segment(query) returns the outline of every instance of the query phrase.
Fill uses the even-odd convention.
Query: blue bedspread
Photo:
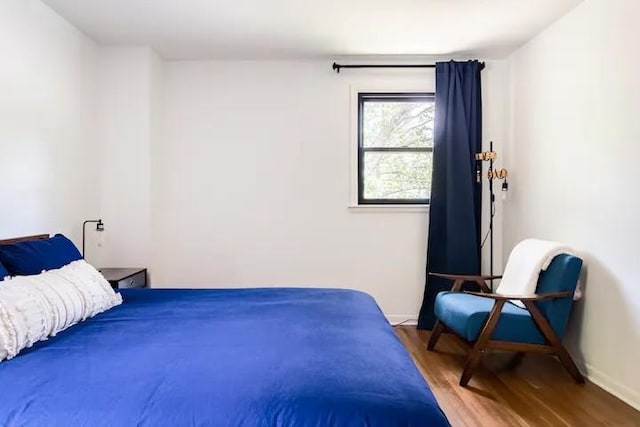
[[[345,426],[447,426],[448,422],[420,374],[372,298],[363,293],[341,289],[273,289],[179,290],[125,290],[123,305],[78,325],[0,365],[0,425],[5,426]]]

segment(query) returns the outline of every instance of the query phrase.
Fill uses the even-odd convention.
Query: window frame
[[[363,109],[365,102],[369,101],[408,102],[416,102],[428,99],[435,103],[435,92],[412,91],[410,92],[357,92],[357,193],[357,202],[358,206],[430,206],[430,198],[420,199],[368,199],[364,198],[364,185],[365,181],[364,158],[366,152],[420,153],[422,152],[433,153],[433,147],[364,147],[363,142],[363,119],[364,121]]]

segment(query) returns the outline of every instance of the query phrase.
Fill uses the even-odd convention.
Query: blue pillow
[[[82,259],[82,255],[71,241],[60,233],[48,239],[34,240],[4,245],[0,245],[0,262],[4,265],[11,275],[33,275],[41,273],[44,270],[58,269],[74,261]]]
[[[0,281],[4,280],[7,276],[11,276],[10,275],[9,271],[5,268],[3,264],[0,261]]]

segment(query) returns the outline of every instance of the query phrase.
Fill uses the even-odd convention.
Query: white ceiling
[[[42,0],[80,29],[100,43],[119,45],[150,45],[166,59],[327,57],[349,55],[426,55],[471,56],[497,58],[505,56],[583,0]]]

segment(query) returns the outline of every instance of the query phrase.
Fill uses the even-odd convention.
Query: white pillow
[[[49,312],[49,304],[43,294],[36,289],[27,287],[21,280],[8,280],[0,283],[0,360],[13,358],[22,349],[30,347],[37,341],[46,340],[51,330],[53,320]]]
[[[106,279],[92,266],[83,260],[77,260],[57,270],[51,270],[36,276],[28,276],[45,285],[45,290],[51,291],[50,287],[57,292],[69,292],[80,298],[79,305],[74,308],[74,312],[82,312],[80,321],[93,316],[122,303],[122,296],[116,293]],[[72,296],[64,299],[69,302],[76,300]]]
[[[122,303],[122,297],[114,291],[101,274],[84,260],[78,260],[57,270],[52,270],[33,276],[18,276],[0,283],[0,360],[12,358],[25,348],[32,346],[35,342],[44,340],[77,323]]]

